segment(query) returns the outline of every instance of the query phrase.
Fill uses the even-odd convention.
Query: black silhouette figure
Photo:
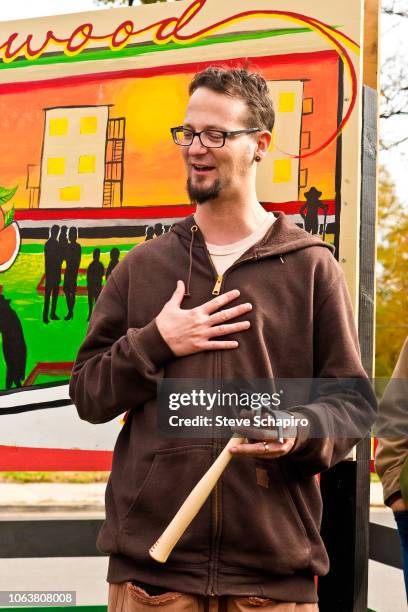
[[[156,223],[154,227],[154,231],[157,238],[163,234],[164,234],[164,228],[162,223]]]
[[[299,213],[302,217],[304,221],[306,231],[313,234],[319,234],[319,219],[318,217],[319,209],[322,209],[324,213],[323,236],[323,241],[325,237],[327,213],[328,211],[328,205],[320,200],[322,192],[318,191],[315,187],[311,187],[309,191],[305,192],[306,202],[300,207]]]
[[[2,339],[3,353],[6,364],[6,389],[10,389],[14,385],[17,387],[21,387],[25,377],[27,349],[23,331],[21,323],[17,314],[10,306],[10,299],[6,299],[3,295],[0,294],[0,331],[2,335]]]
[[[119,261],[120,252],[118,248],[115,247],[111,249],[110,254],[110,259],[106,272],[106,279],[108,279],[111,273],[118,263]]]
[[[66,265],[63,288],[66,298],[68,312],[64,320],[71,320],[73,318],[77,287],[77,280],[81,257],[81,247],[77,240],[77,227],[70,227],[68,234],[69,243],[66,250]]]
[[[93,260],[88,267],[87,272],[87,279],[88,301],[89,311],[87,321],[89,321],[95,304],[102,289],[102,282],[105,271],[103,264],[100,261],[100,249],[96,248],[93,252]]]
[[[147,226],[145,232],[145,241],[153,239],[155,236],[155,230],[153,226]]]
[[[43,313],[43,322],[49,324],[49,317],[48,319],[50,298],[52,297],[51,306],[51,313],[50,318],[53,320],[60,320],[56,313],[57,302],[59,293],[59,287],[61,279],[61,258],[60,245],[57,239],[60,229],[58,225],[53,225],[50,231],[50,236],[44,246],[45,276],[45,289]]]
[[[59,238],[58,242],[59,242],[61,264],[61,266],[64,261],[66,261],[66,257],[68,246],[68,242],[67,233],[68,229],[66,225],[62,226],[61,226]]]

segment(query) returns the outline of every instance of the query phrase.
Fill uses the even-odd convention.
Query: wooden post
[[[367,612],[369,539],[370,437],[357,444],[356,461],[344,461],[321,476],[321,484],[324,507],[322,526],[322,535],[329,553],[331,568],[329,575],[319,581],[320,612]],[[370,378],[374,375],[375,265],[378,161],[377,156],[378,144],[379,34],[380,0],[365,0],[363,66],[363,111],[360,255],[359,320],[358,325],[363,364]]]
[[[380,4],[379,0],[365,0],[364,13],[364,37],[363,60],[363,83],[375,90],[379,92],[379,68],[378,64],[379,58],[379,35],[380,13]]]
[[[367,612],[369,533],[370,436],[357,444],[356,461],[344,461],[321,476],[321,484],[324,507],[322,534],[329,554],[331,566],[329,575],[319,580],[320,612]],[[359,329],[359,336],[363,364],[369,376],[373,377],[374,333],[375,273],[377,169],[377,91],[365,86],[363,100],[362,171],[360,248]]]

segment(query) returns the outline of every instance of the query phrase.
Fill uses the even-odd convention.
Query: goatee
[[[212,185],[206,188],[198,186],[193,184],[191,178],[188,178],[187,183],[187,190],[190,200],[198,204],[201,204],[209,200],[212,200],[218,198],[221,188],[221,183],[219,179],[216,179],[212,184]]]

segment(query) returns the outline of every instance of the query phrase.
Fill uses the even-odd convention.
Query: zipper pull
[[[214,295],[218,296],[220,293],[221,286],[223,279],[223,275],[218,275],[214,286],[213,288],[212,295]]]

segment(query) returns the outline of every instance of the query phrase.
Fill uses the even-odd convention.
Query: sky
[[[14,0],[7,2],[3,1],[0,5],[0,21],[69,13],[97,10],[106,10],[106,6],[97,3],[93,0]],[[398,53],[402,59],[408,57],[408,20],[400,20],[386,16],[382,18],[381,31],[381,59],[382,63],[388,56]],[[408,156],[408,142],[396,150],[381,152],[379,158],[381,163],[385,164],[393,177],[396,184],[397,193],[404,206],[408,209],[408,174],[407,170]],[[408,122],[407,118],[396,118],[380,124],[382,135],[388,138],[398,139],[403,130],[408,136],[408,128],[404,122]],[[136,6],[139,0],[134,0]]]

